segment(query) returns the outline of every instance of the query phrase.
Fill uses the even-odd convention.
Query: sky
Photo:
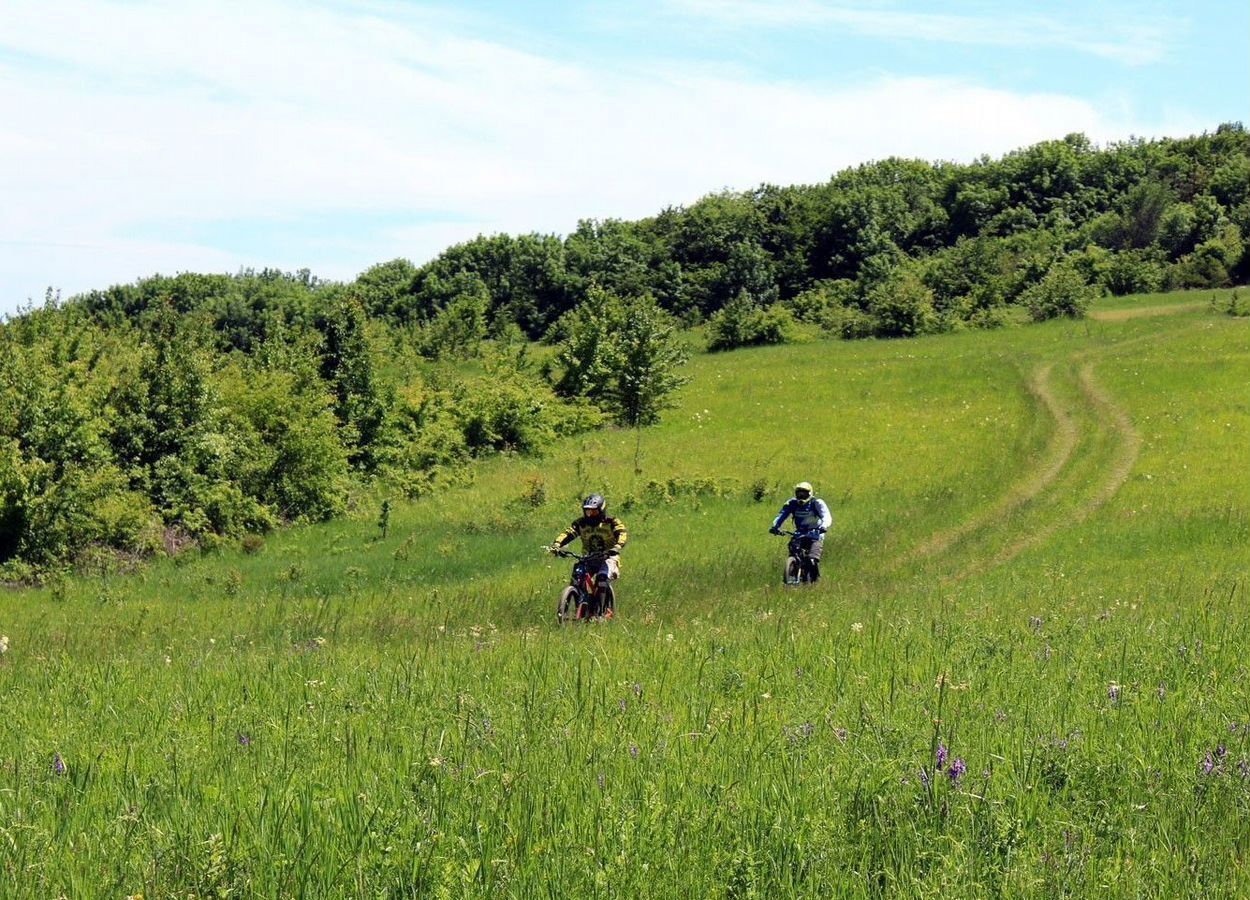
[[[42,300],[49,287],[64,297],[161,273],[236,272],[243,268],[309,269],[322,279],[349,280],[374,264],[403,256],[418,264],[482,233],[568,233],[583,218],[641,218],[719,190],[823,181],[848,166],[891,156],[967,162],[1080,131],[1097,143],[1202,133],[1232,120],[1250,124],[1250,4],[1242,0],[989,2],[985,0],[692,0],[453,2],[310,0],[0,0],[0,315]]]

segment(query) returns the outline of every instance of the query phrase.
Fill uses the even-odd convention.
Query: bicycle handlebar
[[[599,551],[584,555],[562,548],[547,546],[540,548],[558,557],[565,558],[573,558],[579,561],[583,561],[597,559],[603,559],[613,555],[611,551]]]

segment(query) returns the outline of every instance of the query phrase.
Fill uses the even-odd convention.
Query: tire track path
[[[1053,423],[1053,431],[1038,462],[1028,462],[1038,470],[1008,486],[997,501],[952,527],[937,532],[884,568],[888,574],[910,563],[933,562],[962,543],[967,546],[962,567],[958,559],[951,560],[951,572],[944,580],[961,580],[1006,563],[1027,550],[1039,546],[1064,529],[1084,523],[1114,497],[1129,479],[1142,447],[1142,439],[1128,412],[1095,377],[1096,367],[1101,359],[1114,358],[1132,347],[1169,341],[1208,326],[1200,322],[1162,334],[1156,332],[1127,338],[1096,348],[1082,349],[1066,357],[1061,364],[1075,366],[1073,395],[1065,397],[1055,386],[1055,361],[1037,367],[1027,385]],[[1009,528],[1015,516],[1022,516],[1013,535],[995,543],[994,537]],[[1061,503],[1066,494],[1083,496],[1075,507]],[[1169,311],[1190,311],[1186,306],[1164,308]]]
[[[1127,412],[1094,378],[1094,362],[1087,361],[1080,367],[1079,380],[1082,394],[1096,414],[1096,422],[1115,433],[1116,444],[1103,472],[1098,489],[1085,500],[1077,509],[1049,522],[1011,542],[991,558],[974,562],[959,573],[958,578],[962,579],[1006,563],[1023,552],[1044,543],[1060,530],[1081,524],[1111,500],[1128,479],[1136,462],[1141,446],[1141,437]]]
[[[1028,388],[1054,422],[1054,429],[1045,449],[1042,468],[1012,485],[992,506],[960,524],[936,533],[898,561],[892,568],[940,554],[965,537],[1008,519],[1013,512],[1033,500],[1050,487],[1058,478],[1070,459],[1078,440],[1078,430],[1072,413],[1058,401],[1051,382],[1053,363],[1048,363],[1035,370],[1029,381]]]

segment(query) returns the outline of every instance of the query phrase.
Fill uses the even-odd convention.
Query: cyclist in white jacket
[[[811,562],[812,582],[819,579],[819,562],[823,547],[824,535],[832,525],[832,515],[826,503],[813,495],[812,486],[807,482],[801,482],[795,485],[794,496],[784,504],[770,529],[771,534],[780,534],[782,525],[787,518],[792,518],[797,535],[793,540],[806,548]]]

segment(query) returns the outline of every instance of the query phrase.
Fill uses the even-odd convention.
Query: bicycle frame
[[[811,541],[817,539],[810,531],[803,532],[782,530],[777,533],[789,538],[788,549],[789,555],[798,563],[799,569],[797,575],[791,578],[788,570],[782,582],[788,585],[805,583],[811,581],[810,572],[811,561],[809,556]]]
[[[600,564],[611,555],[604,552],[590,553],[585,555],[562,549],[555,551],[555,555],[564,558],[571,558],[575,560],[570,578],[569,584],[577,593],[577,618],[583,618],[585,609],[594,610],[596,604],[599,599],[597,579]],[[611,593],[610,586],[607,590],[610,603]]]

